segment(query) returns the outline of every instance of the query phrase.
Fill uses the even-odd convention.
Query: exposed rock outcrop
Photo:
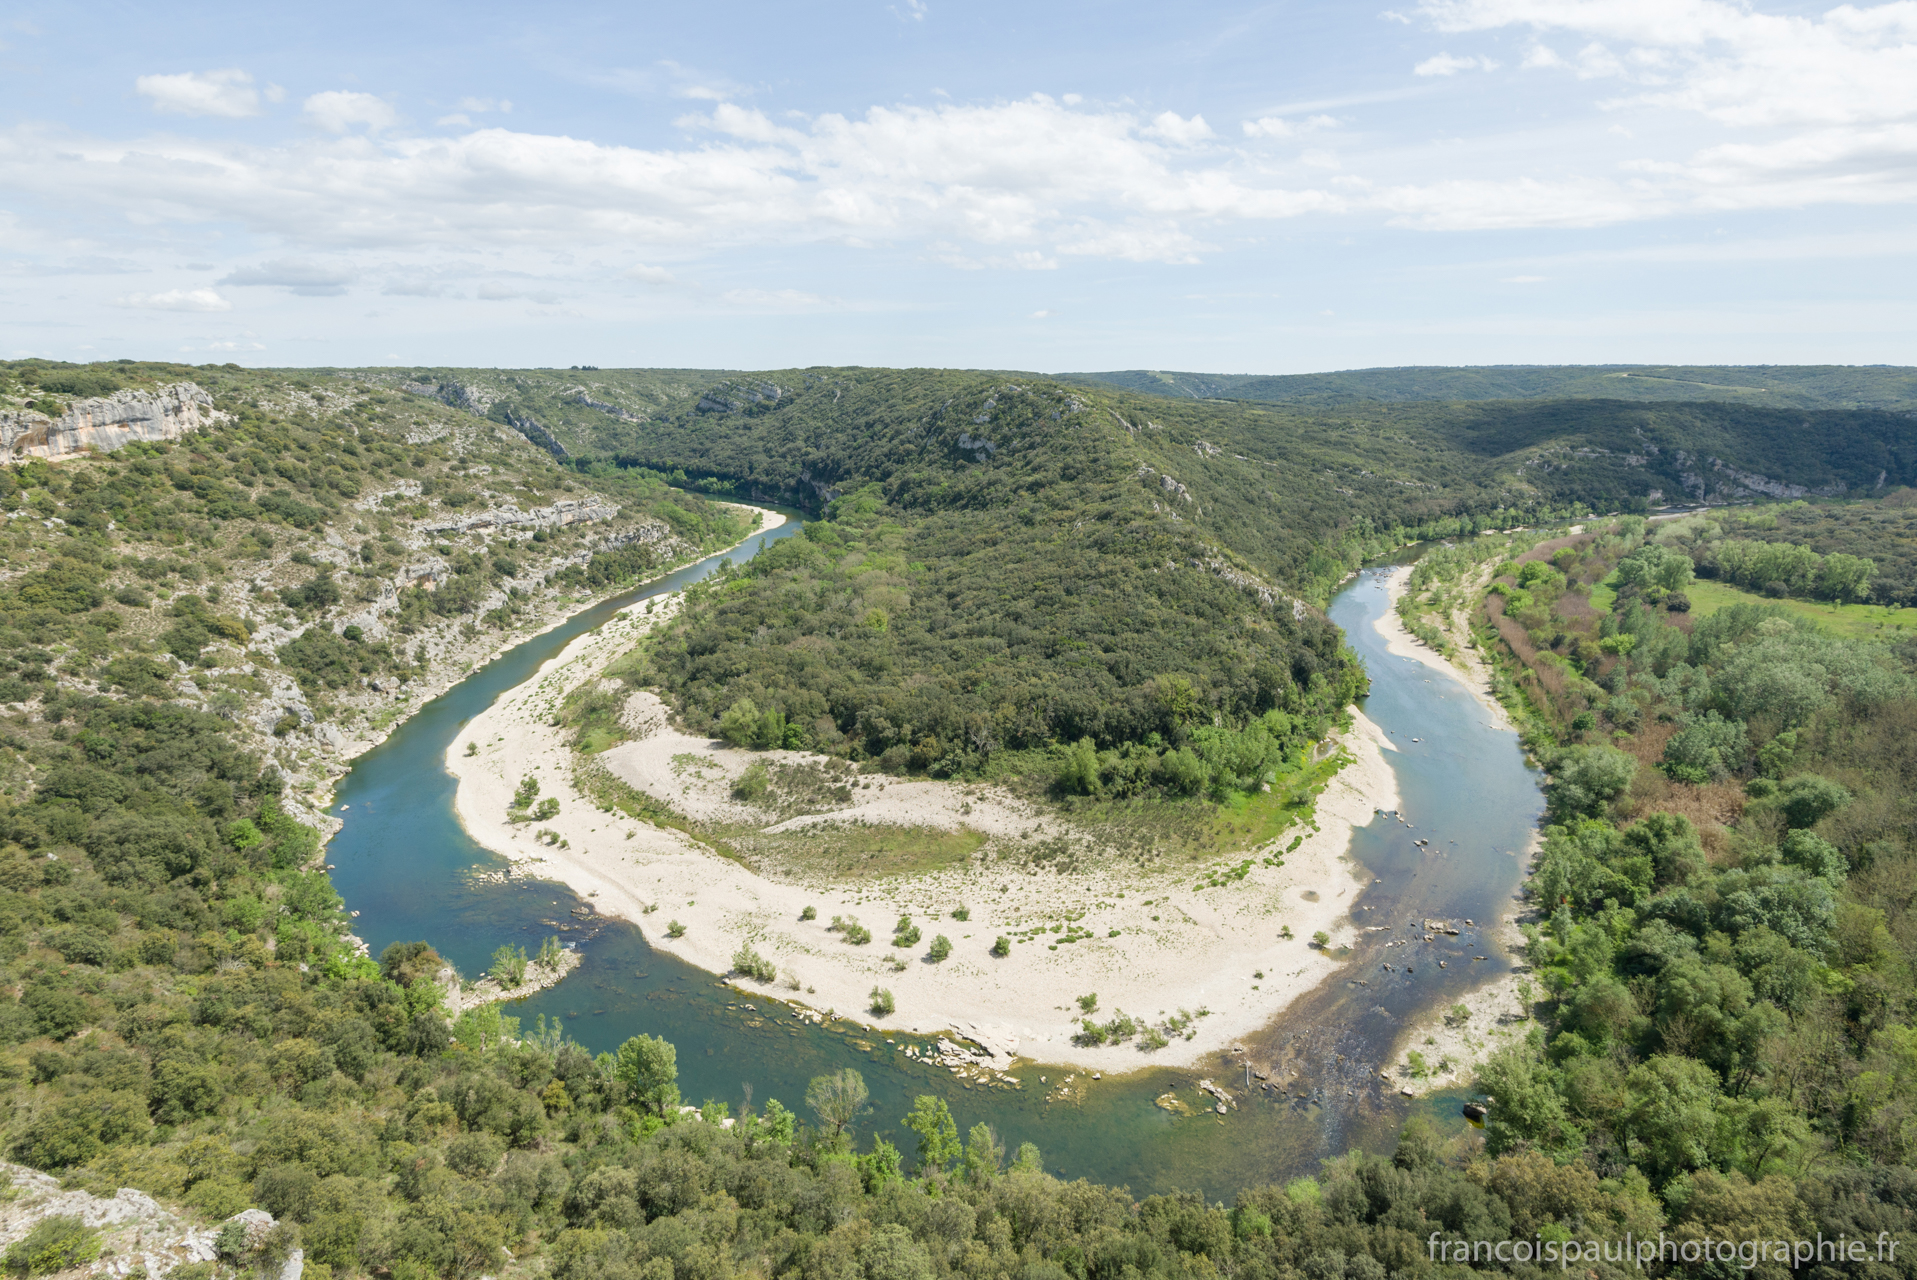
[[[594,497],[581,500],[561,500],[549,506],[523,511],[511,507],[491,509],[444,523],[422,525],[421,530],[427,534],[460,533],[491,527],[506,528],[552,528],[612,519],[618,514],[619,507]]]
[[[76,401],[57,419],[31,411],[0,411],[0,455],[11,462],[37,458],[54,460],[88,451],[109,452],[136,441],[153,442],[176,439],[217,421],[210,394],[195,384],[182,382],[151,390],[123,390],[109,396]]]
[[[26,1236],[37,1223],[53,1217],[77,1217],[87,1228],[101,1232],[102,1256],[69,1274],[121,1278],[137,1267],[150,1277],[162,1277],[181,1264],[211,1262],[220,1256],[220,1247],[234,1242],[220,1239],[224,1226],[235,1225],[244,1232],[245,1249],[252,1253],[267,1245],[277,1222],[272,1215],[250,1208],[217,1225],[203,1226],[164,1207],[147,1194],[131,1188],[121,1188],[109,1199],[81,1190],[62,1190],[58,1179],[21,1165],[0,1164],[0,1183],[9,1183],[10,1198],[0,1207],[0,1249]],[[275,1280],[301,1280],[304,1252],[296,1248],[283,1256],[250,1257],[260,1274]]]

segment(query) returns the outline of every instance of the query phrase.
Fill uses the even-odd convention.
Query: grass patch
[[[932,827],[822,823],[801,830],[768,834],[734,835],[728,841],[753,862],[781,865],[795,872],[828,875],[835,880],[874,879],[922,874],[965,862],[986,843],[984,834],[970,830],[948,831]]]
[[[623,739],[605,727],[594,727],[585,731],[579,740],[578,749],[585,754],[597,754],[617,744]]]
[[[1341,751],[1294,774],[1281,776],[1268,792],[1234,798],[1235,802],[1216,807],[1213,823],[1219,853],[1254,849],[1279,838],[1288,829],[1299,822],[1312,823],[1316,800],[1329,782],[1351,758]]]
[[[1786,598],[1776,599],[1717,581],[1696,580],[1684,590],[1692,603],[1692,616],[1703,617],[1735,604],[1752,603],[1780,605],[1793,613],[1816,621],[1833,635],[1855,639],[1895,639],[1901,633],[1917,632],[1917,608],[1903,608],[1874,604],[1842,604]],[[1594,607],[1599,603],[1594,589],[1592,599]]]

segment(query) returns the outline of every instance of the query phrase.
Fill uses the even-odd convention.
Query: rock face
[[[195,384],[182,382],[151,391],[123,390],[110,396],[74,402],[57,420],[32,411],[0,411],[0,459],[19,462],[31,458],[55,460],[87,451],[109,452],[136,441],[154,442],[175,439],[216,421],[210,394]]]
[[[616,517],[620,508],[595,496],[584,500],[561,500],[551,505],[522,512],[514,508],[498,508],[435,524],[422,525],[421,530],[426,534],[462,533],[490,527],[558,528],[580,523],[607,520]]]
[[[249,1208],[220,1224],[205,1226],[165,1208],[145,1193],[121,1187],[112,1198],[101,1198],[83,1190],[62,1191],[57,1179],[23,1166],[0,1163],[0,1182],[10,1197],[0,1204],[0,1249],[26,1236],[39,1221],[58,1216],[77,1217],[87,1227],[101,1232],[101,1258],[67,1275],[122,1278],[137,1266],[149,1277],[162,1277],[181,1264],[211,1262],[217,1259],[222,1228],[230,1224],[244,1231],[247,1250],[259,1249],[277,1223],[271,1214]],[[301,1280],[304,1251],[295,1248],[282,1258],[255,1258],[259,1274],[271,1280]]]

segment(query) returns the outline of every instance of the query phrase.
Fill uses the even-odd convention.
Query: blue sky
[[[955,4],[937,0],[827,4],[127,6],[27,2],[0,21],[0,352],[81,360],[127,356],[272,365],[418,364],[778,367],[811,363],[1280,372],[1402,364],[1655,362],[1917,363],[1917,3],[1802,5],[1684,0],[1406,0],[1383,4]]]

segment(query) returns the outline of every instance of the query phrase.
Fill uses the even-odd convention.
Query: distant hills
[[[1372,403],[1549,399],[1608,399],[1630,401],[1720,401],[1767,408],[1917,410],[1917,367],[1820,365],[1800,366],[1514,365],[1459,367],[1417,366],[1289,375],[1227,374],[1142,370],[1054,374],[1065,383],[1114,386],[1137,392],[1185,398],[1237,400],[1324,407]]]

